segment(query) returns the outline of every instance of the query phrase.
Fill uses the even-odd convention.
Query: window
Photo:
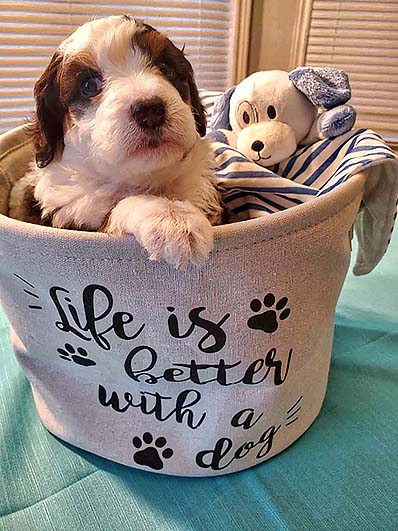
[[[353,1],[313,0],[309,23],[307,43],[305,50],[305,64],[316,66],[333,66],[346,70],[350,76],[353,96],[352,101],[358,112],[357,126],[370,128],[382,134],[386,140],[394,143],[398,141],[398,2],[394,0],[377,2],[367,0]]]

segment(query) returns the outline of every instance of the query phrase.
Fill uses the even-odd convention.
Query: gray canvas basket
[[[40,419],[50,432],[76,446],[125,465],[168,474],[190,476],[219,475],[241,470],[263,462],[288,447],[307,430],[319,413],[326,390],[333,337],[335,306],[349,265],[352,228],[365,190],[366,176],[360,173],[318,200],[263,218],[214,228],[215,248],[205,266],[178,272],[163,263],[151,263],[133,237],[113,239],[103,234],[61,230],[23,223],[6,217],[9,192],[14,182],[23,175],[34,152],[21,127],[0,138],[0,212],[0,298],[12,328],[12,343],[18,361],[30,382]]]

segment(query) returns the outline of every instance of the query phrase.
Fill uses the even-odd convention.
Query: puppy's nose
[[[257,140],[252,143],[251,148],[252,150],[257,152],[260,153],[265,146],[264,147],[264,143],[259,140]]]
[[[147,129],[154,129],[160,127],[165,121],[166,114],[166,110],[164,102],[159,98],[155,98],[150,100],[140,102],[137,104],[131,107],[131,112],[132,116],[140,127]]]

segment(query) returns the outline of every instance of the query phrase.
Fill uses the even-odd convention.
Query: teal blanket
[[[398,524],[398,235],[396,230],[390,249],[381,264],[369,276],[347,278],[337,311],[335,338],[328,391],[322,411],[313,426],[294,444],[278,456],[252,469],[224,477],[195,479],[161,476],[125,467],[76,449],[50,435],[42,426],[35,411],[28,382],[12,357],[6,319],[0,310],[0,530],[57,531],[81,530],[188,531],[265,531],[270,530],[309,531],[337,530],[352,531],[397,531]]]

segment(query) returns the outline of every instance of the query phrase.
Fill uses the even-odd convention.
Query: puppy
[[[213,245],[211,224],[220,223],[222,210],[212,171],[212,158],[209,143],[203,138],[206,132],[206,116],[198,94],[191,65],[184,55],[169,39],[152,27],[127,15],[100,19],[84,24],[59,46],[47,68],[35,86],[36,114],[32,127],[36,158],[31,170],[13,189],[10,216],[27,221],[50,225],[54,227],[106,232],[112,235],[132,234],[148,252],[150,260],[163,259],[179,269],[189,263],[200,264],[206,259]]]

